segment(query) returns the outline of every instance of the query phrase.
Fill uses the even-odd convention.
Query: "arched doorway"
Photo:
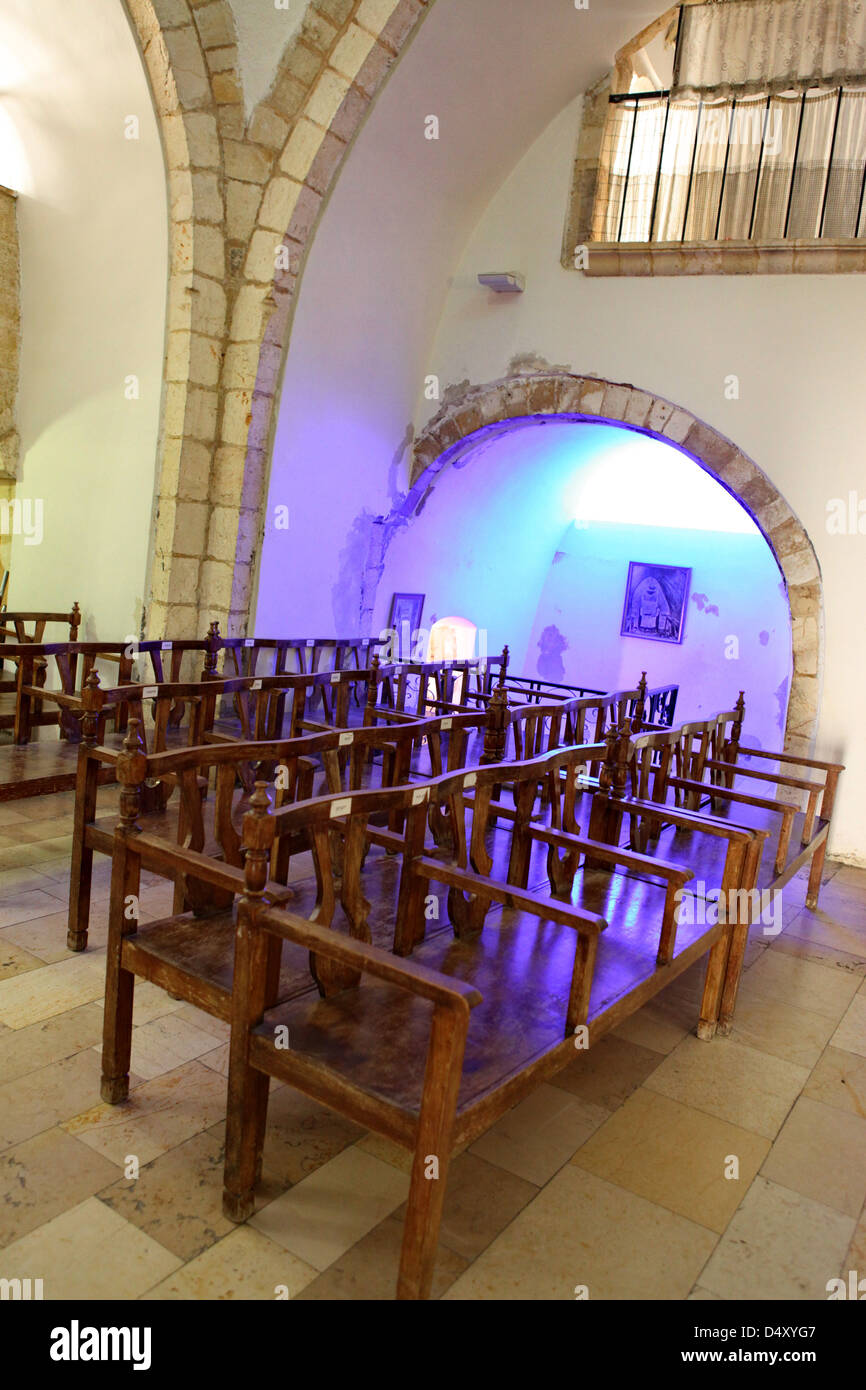
[[[452,396],[414,444],[409,493],[382,523],[377,540],[385,554],[394,538],[421,515],[447,470],[461,470],[497,440],[516,430],[542,426],[548,421],[603,424],[654,438],[688,457],[722,486],[748,513],[775,558],[790,617],[790,684],[784,721],[785,746],[793,752],[809,752],[816,731],[822,658],[822,590],[817,558],[804,528],[768,478],[735,444],[679,406],[631,386],[563,373],[545,373],[505,378]],[[496,489],[495,475],[490,477],[490,489]]]

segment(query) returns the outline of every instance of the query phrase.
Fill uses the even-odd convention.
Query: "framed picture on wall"
[[[389,622],[389,626],[396,634],[395,648],[400,654],[399,659],[406,661],[411,659],[416,634],[421,624],[425,596],[420,594],[393,593]]]
[[[691,575],[691,568],[635,562],[630,562],[629,566],[620,635],[674,643],[682,643]]]

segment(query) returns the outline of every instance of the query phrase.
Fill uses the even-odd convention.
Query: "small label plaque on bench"
[[[251,688],[253,691],[262,689],[262,678],[258,678],[253,680]]]
[[[243,639],[243,646],[246,648],[250,648],[254,646],[255,639]]]
[[[164,651],[168,651],[172,649],[172,641],[162,641],[160,645],[160,649]]]
[[[351,745],[353,743],[354,733],[350,731],[350,732],[341,733],[339,737],[339,747],[343,747]]]
[[[333,819],[350,813],[352,802],[350,797],[336,800],[332,803],[330,811],[330,818]]]
[[[148,686],[143,688],[142,697],[144,699],[154,698],[158,696],[159,690],[158,686]]]

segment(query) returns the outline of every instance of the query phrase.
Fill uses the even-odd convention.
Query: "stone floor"
[[[775,937],[756,932],[749,946],[733,1037],[702,1044],[692,1035],[700,980],[692,971],[520,1105],[452,1163],[433,1296],[462,1299],[596,1299],[825,1299],[827,1281],[866,1265],[866,872],[830,863],[818,913],[805,911],[802,877],[784,891],[784,931]],[[220,1213],[227,1028],[148,984],[137,988],[131,1102],[115,1109],[98,1102],[108,862],[97,860],[92,947],[76,957],[64,949],[72,797],[64,795],[0,805],[0,1277],[43,1278],[45,1298],[245,1299],[394,1297],[409,1156],[282,1086],[272,1094],[260,1209],[245,1227],[233,1227]],[[142,895],[145,912],[168,910],[171,891],[151,878]]]

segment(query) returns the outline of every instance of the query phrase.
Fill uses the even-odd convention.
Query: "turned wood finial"
[[[80,625],[81,619],[81,612],[77,599],[73,604],[71,612],[71,626],[77,630]]]
[[[507,691],[501,682],[494,690],[487,709],[483,751],[480,761],[484,765],[501,761],[504,757],[507,734],[508,718]]]
[[[373,706],[376,702],[376,694],[378,685],[380,662],[380,658],[378,653],[374,653],[371,662],[367,690],[367,702],[368,706]]]
[[[503,684],[507,676],[508,667],[510,658],[510,652],[507,643],[503,648],[500,669],[500,684]]]
[[[616,799],[625,797],[627,785],[631,729],[629,721],[625,719],[621,724],[618,730],[614,730],[614,758],[610,796]]]
[[[637,734],[641,729],[644,722],[647,693],[647,688],[646,671],[642,671],[640,680],[637,687],[638,695],[635,705],[634,713],[631,724],[631,732]]]
[[[614,784],[617,757],[617,746],[619,735],[616,725],[611,725],[604,736],[606,747],[604,759],[599,770],[599,790],[609,794]]]
[[[204,680],[216,679],[217,673],[218,657],[222,642],[218,619],[210,622],[207,638],[207,647],[205,653],[202,676]]]
[[[266,781],[257,781],[243,823],[243,846],[246,851],[244,870],[245,878],[245,892],[247,896],[261,897],[268,880],[270,857],[275,835],[275,822],[271,814]]]
[[[736,719],[733,728],[733,735],[737,740],[740,736],[745,710],[744,690],[741,690],[735,706]]]
[[[118,757],[116,772],[118,781],[121,785],[120,804],[120,828],[130,833],[138,831],[137,819],[140,812],[143,786],[147,770],[147,757],[142,750],[140,729],[141,721],[133,716],[129,721],[127,734]]]
[[[84,711],[81,723],[83,742],[89,746],[95,746],[98,734],[98,716],[104,702],[102,692],[100,688],[100,677],[95,667],[92,667],[85,680],[82,692],[82,700]]]

